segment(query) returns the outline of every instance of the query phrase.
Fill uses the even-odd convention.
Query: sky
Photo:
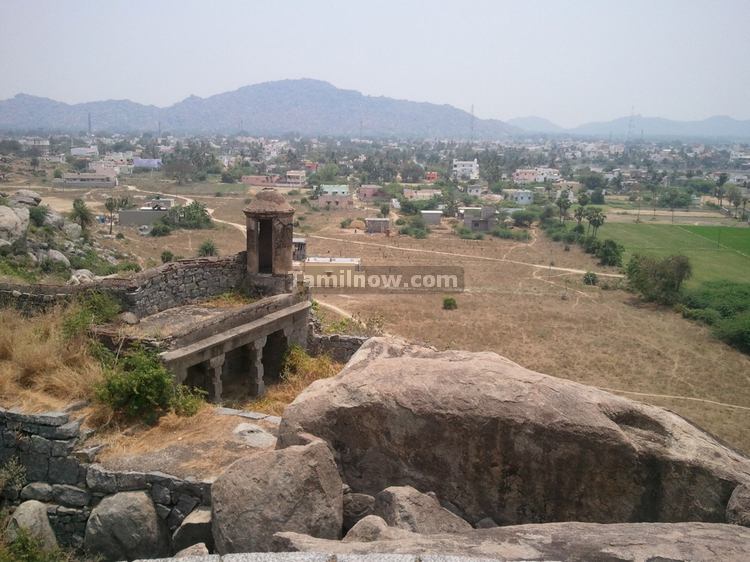
[[[450,104],[468,111],[473,106],[476,117],[506,119],[530,115],[545,117],[565,127],[637,114],[691,121],[719,114],[750,120],[750,0],[556,0],[539,1],[333,0],[0,0],[0,100],[25,92],[70,103],[108,99],[126,99],[165,107],[192,95],[205,97],[255,83],[290,78],[314,78],[370,95]]]

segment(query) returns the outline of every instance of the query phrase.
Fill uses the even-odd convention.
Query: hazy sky
[[[473,103],[477,117],[508,118],[529,115],[545,116],[565,126],[637,113],[680,119],[699,119],[718,114],[750,119],[750,0],[484,1],[413,1],[153,0],[0,0],[0,100],[22,92],[70,102],[126,98],[143,103],[167,106],[192,94],[203,97],[259,82],[288,78],[315,78],[367,94],[451,104],[469,111]]]

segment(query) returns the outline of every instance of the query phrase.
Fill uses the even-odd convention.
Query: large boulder
[[[596,388],[530,371],[496,354],[455,351],[440,352],[389,338],[374,338],[365,343],[338,376],[314,382],[286,408],[279,430],[278,448],[296,444],[305,431],[329,442],[346,483],[355,491],[372,495],[389,486],[404,485],[435,492],[442,503],[472,524],[489,517],[500,525],[558,521],[621,522],[654,521],[693,521],[724,522],[726,505],[736,485],[750,481],[750,461],[682,418],[663,409],[622,398]]]
[[[212,529],[216,549],[220,554],[242,552],[270,551],[273,533],[280,531],[295,531],[322,538],[339,539],[342,526],[342,483],[329,448],[323,441],[315,439],[302,446],[294,446],[281,450],[266,450],[236,461],[212,485]]]
[[[68,258],[61,252],[57,250],[51,249],[47,251],[47,258],[51,261],[56,263],[60,263],[66,266],[66,267],[70,267],[70,262]]]
[[[727,521],[729,523],[750,527],[750,485],[740,485],[733,492],[728,503],[726,515]]]
[[[172,538],[172,545],[174,550],[178,551],[186,549],[194,545],[201,543],[210,550],[213,550],[213,540],[211,526],[211,509],[199,507],[193,511],[186,517],[175,531]]]
[[[43,198],[36,192],[30,190],[22,189],[17,191],[9,198],[11,206],[20,206],[35,207],[39,205]]]
[[[686,561],[747,560],[750,529],[732,525],[704,523],[657,523],[601,524],[570,522],[566,523],[534,524],[473,530],[454,534],[422,535],[400,529],[370,524],[370,530],[376,534],[367,537],[369,541],[335,541],[319,539],[291,532],[278,533],[274,539],[274,549],[280,552],[321,552],[338,555],[359,554],[382,554],[441,555],[440,561],[451,555],[475,559],[483,557],[510,561],[523,560],[591,560],[612,562],[637,561]],[[361,525],[374,516],[370,516],[359,523]]]
[[[6,206],[0,206],[0,239],[5,240],[12,243],[24,237],[26,234],[29,224],[29,213],[27,208],[13,208]]]
[[[106,561],[145,558],[155,558],[167,556],[170,550],[168,531],[165,524],[158,516],[152,500],[146,492],[121,492],[104,498],[92,511],[85,530],[84,547],[87,552],[100,557]]]
[[[75,241],[81,238],[82,234],[82,230],[81,226],[76,223],[70,222],[66,222],[63,227],[63,231],[66,238],[70,240]]]
[[[44,218],[44,225],[48,226],[52,226],[57,228],[61,228],[64,226],[65,220],[63,216],[58,212],[49,208]]]
[[[372,514],[375,501],[375,497],[365,494],[349,492],[344,494],[343,499],[343,524],[344,530],[349,530],[359,521],[368,515]]]
[[[17,537],[19,529],[23,530],[31,536],[39,540],[45,548],[52,549],[58,546],[57,540],[49,522],[47,514],[47,506],[42,502],[35,500],[29,500],[20,504],[9,518],[5,533],[6,539],[12,541]]]
[[[441,506],[435,497],[422,493],[410,486],[393,486],[385,489],[376,496],[373,512],[385,520],[389,526],[396,527],[418,533],[426,534],[453,533],[472,529],[470,524]]]

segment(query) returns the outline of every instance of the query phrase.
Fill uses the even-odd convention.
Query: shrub
[[[444,310],[453,310],[457,309],[457,303],[454,297],[445,297],[443,300],[443,304],[442,306]]]
[[[593,286],[597,285],[598,281],[598,277],[596,273],[594,272],[589,271],[584,274],[583,278],[583,282],[584,284]]]
[[[583,238],[580,242],[585,252],[591,254],[597,254],[599,250],[601,245],[601,241],[596,238],[592,236],[588,236]]]
[[[110,322],[121,310],[120,304],[110,296],[105,293],[97,292],[90,292],[81,296],[66,310],[62,322],[62,333],[67,340],[84,335],[92,325]]]
[[[517,210],[512,213],[511,218],[513,219],[515,226],[524,227],[530,226],[533,221],[537,218],[537,215],[531,211],[525,210]]]
[[[680,312],[684,318],[694,320],[705,324],[712,325],[718,324],[722,317],[719,312],[711,308],[703,309],[694,309],[683,306]]]
[[[352,221],[352,219],[350,218],[346,218],[340,222],[340,227],[346,229],[344,228],[348,228],[351,225]]]
[[[49,208],[44,205],[40,205],[33,207],[29,210],[29,216],[30,220],[35,226],[39,227],[43,226],[47,217],[49,213]]]
[[[125,238],[124,234],[120,232],[118,232],[115,237],[117,240],[121,240]]]
[[[401,226],[406,224],[406,222],[403,218],[400,218],[396,219],[395,223],[397,226]]]
[[[203,257],[218,256],[218,249],[216,245],[213,240],[207,238],[201,245],[198,250],[198,256]]]
[[[669,256],[661,259],[639,254],[635,254],[630,260],[626,268],[626,275],[631,288],[639,292],[645,300],[657,302],[661,304],[671,305],[678,301],[682,284],[691,274],[691,266],[687,257],[680,255]]]
[[[58,547],[50,548],[45,547],[41,539],[33,535],[24,528],[19,528],[14,531],[12,539],[7,535],[0,543],[0,562],[74,562],[76,559],[74,555]]]
[[[9,491],[20,491],[26,483],[26,468],[15,458],[11,458],[0,467],[0,492]]]
[[[697,309],[714,309],[723,317],[729,317],[750,310],[750,283],[739,283],[723,280],[706,282],[696,289],[688,291],[681,300],[687,307]]]
[[[39,262],[39,267],[42,272],[49,275],[53,275],[67,278],[70,274],[70,267],[61,262],[45,258]]]
[[[196,415],[205,403],[206,392],[200,389],[189,387],[185,385],[179,384],[174,386],[172,398],[170,404],[173,410],[178,416],[185,417],[190,417]]]
[[[728,344],[746,353],[750,353],[750,310],[734,316],[720,320],[715,326],[713,332],[716,337]]]
[[[613,240],[607,239],[600,244],[596,254],[599,259],[601,265],[616,266],[621,266],[624,249],[624,247]]]
[[[165,263],[172,262],[174,258],[174,254],[169,250],[164,250],[161,254],[161,259],[162,263]]]
[[[139,419],[151,424],[167,411],[172,403],[174,391],[171,375],[155,354],[140,348],[136,348],[125,354],[116,368],[106,373],[104,381],[95,390],[96,398],[111,408],[116,415],[131,420]]]
[[[137,272],[141,271],[141,267],[138,263],[134,262],[123,262],[116,267],[120,271],[132,271]]]
[[[169,235],[172,232],[172,228],[167,224],[158,220],[157,222],[153,224],[150,231],[150,235],[156,237],[160,237]]]

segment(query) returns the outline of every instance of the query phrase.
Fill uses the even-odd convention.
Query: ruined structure
[[[267,383],[278,377],[283,356],[289,346],[295,344],[306,348],[310,303],[308,291],[293,284],[292,270],[294,209],[274,189],[263,189],[244,211],[247,222],[247,251],[233,256],[191,259],[162,265],[127,278],[108,278],[77,286],[0,284],[0,305],[17,307],[29,313],[74,299],[77,295],[92,291],[107,293],[120,302],[122,309],[135,317],[135,324],[125,327],[118,325],[99,330],[101,336],[114,341],[123,337],[130,342],[140,341],[158,350],[165,365],[174,373],[176,382],[203,389],[211,400],[219,401],[229,393],[235,397],[263,395]],[[258,298],[249,304],[227,308],[205,307],[200,302],[228,292],[234,292]]]

